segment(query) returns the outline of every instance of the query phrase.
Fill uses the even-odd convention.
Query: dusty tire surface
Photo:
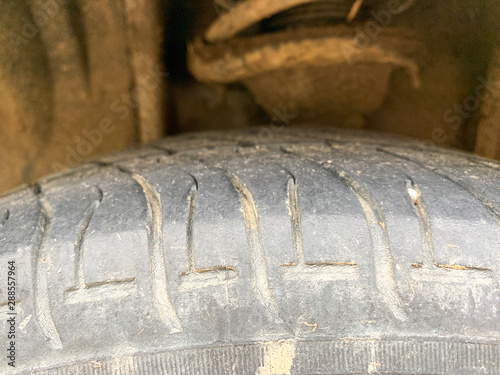
[[[145,147],[105,157],[0,196],[0,325],[4,354],[0,362],[1,374],[344,374],[500,374],[500,164],[460,152],[429,148],[413,142],[380,137],[367,133],[276,128],[243,132],[210,133],[173,137]],[[8,304],[8,281],[15,279],[15,304]],[[8,366],[10,340],[15,342],[15,367]],[[8,339],[11,318],[15,317],[15,339]],[[8,280],[9,261],[15,270]]]

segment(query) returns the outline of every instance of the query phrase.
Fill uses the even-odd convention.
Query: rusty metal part
[[[324,0],[303,4],[281,12],[270,17],[260,22],[260,32],[270,32],[279,30],[283,30],[291,26],[310,26],[317,27],[321,25],[332,25],[345,22],[347,16],[352,6],[352,0]]]
[[[355,0],[355,2],[353,3],[351,8],[347,16],[346,20],[348,23],[352,22],[358,13],[364,0]]]
[[[193,75],[201,81],[214,84],[243,83],[253,94],[257,102],[272,116],[275,109],[285,107],[291,111],[300,112],[303,120],[313,120],[320,123],[334,116],[346,127],[363,127],[364,121],[363,116],[373,112],[381,105],[386,95],[393,70],[401,70],[405,72],[413,89],[420,87],[419,66],[414,55],[424,50],[408,29],[383,27],[375,40],[362,41],[358,31],[364,24],[358,22],[358,30],[345,25],[356,17],[362,19],[361,15],[380,4],[373,0],[288,0],[282,1],[248,0],[237,3],[213,23],[205,34],[205,38],[200,38],[188,47],[188,65]],[[415,0],[404,1],[397,12],[409,9]]]
[[[317,122],[335,117],[344,119],[343,124],[350,127],[363,127],[362,116],[376,110],[382,103],[387,91],[392,71],[396,69],[404,70],[413,88],[420,87],[419,67],[415,57],[422,53],[423,47],[408,30],[386,28],[379,34],[375,43],[361,46],[354,29],[344,26],[322,28],[289,30],[285,32],[262,35],[252,38],[234,40],[214,45],[208,44],[200,39],[189,47],[188,64],[193,75],[201,81],[212,83],[242,82],[250,89],[259,104],[272,116],[273,109],[286,107],[288,111],[300,112],[303,119],[313,119]]]
[[[231,38],[239,32],[256,23],[263,19],[285,10],[303,4],[321,0],[248,0],[238,3],[226,13],[222,14],[208,29],[205,34],[205,39],[209,42],[216,42],[225,40]]]
[[[362,0],[245,0],[241,1],[215,0],[215,4],[226,11],[215,20],[205,33],[204,37],[209,42],[213,43],[226,40],[260,22],[264,23],[264,31],[271,31],[279,30],[297,24],[307,25],[319,21],[323,23],[333,24],[341,22],[351,23],[361,12],[362,8],[368,3],[372,6],[380,5],[377,0],[368,1]],[[394,15],[405,12],[415,4],[416,0],[405,0],[398,8],[391,10]]]
[[[330,28],[318,33],[323,35],[316,38],[294,38],[294,34],[301,35],[301,32],[288,32],[278,36],[273,44],[266,44],[245,50],[244,43],[239,44],[227,45],[227,49],[212,46],[199,39],[193,44],[188,47],[188,64],[191,71],[196,78],[204,82],[229,83],[274,70],[288,68],[303,64],[314,66],[328,66],[334,64],[347,63],[351,64],[372,62],[387,64],[402,68],[407,72],[414,87],[418,88],[420,84],[418,72],[418,64],[411,58],[406,57],[400,47],[404,47],[413,52],[419,43],[402,37],[401,30],[392,30],[386,29],[378,38],[377,42],[361,48],[354,31],[347,28]]]

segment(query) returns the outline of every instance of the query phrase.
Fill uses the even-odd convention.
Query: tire
[[[412,141],[384,138],[368,133],[270,128],[243,132],[178,136],[124,153],[108,156],[0,197],[0,283],[3,294],[0,309],[4,353],[0,373],[33,374],[357,374],[500,374],[500,193],[500,164],[468,154],[426,147]],[[8,281],[16,280],[15,293],[9,293]],[[14,332],[8,320],[14,318]],[[8,304],[8,295],[16,304]]]

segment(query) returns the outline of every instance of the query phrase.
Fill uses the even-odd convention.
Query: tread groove
[[[160,195],[156,189],[147,179],[140,175],[124,168],[118,166],[119,170],[128,175],[140,185],[145,195],[148,207],[149,217],[146,224],[148,235],[148,242],[152,289],[154,302],[161,318],[172,333],[182,332],[182,325],[172,304],[168,295],[168,291],[163,241],[163,222],[162,203]]]
[[[2,229],[5,225],[9,219],[10,215],[10,211],[7,209],[4,215],[0,220],[0,229]]]
[[[340,180],[354,192],[364,212],[371,238],[374,263],[375,277],[376,285],[389,309],[396,318],[402,321],[407,320],[407,315],[404,308],[404,305],[398,291],[394,276],[393,261],[385,217],[380,206],[369,190],[360,183],[345,172],[331,165],[330,162],[322,162],[298,153],[281,148],[283,153],[290,155],[299,159],[305,160],[320,166],[330,173],[336,178]]]
[[[412,276],[416,279],[446,283],[473,281],[477,283],[488,283],[493,281],[492,271],[489,269],[459,265],[438,264],[435,260],[430,219],[423,201],[421,192],[416,184],[409,178],[406,182],[407,191],[415,212],[418,219],[420,229],[423,258],[423,264],[413,264],[411,272]]]
[[[278,308],[278,306],[274,299],[272,291],[269,285],[266,259],[257,208],[252,195],[245,183],[232,173],[227,174],[240,199],[242,213],[244,217],[252,276],[252,283],[253,289],[258,299],[268,311],[272,313],[273,317],[284,323]]]
[[[421,193],[417,185],[410,178],[406,182],[406,189],[411,201],[419,223],[421,238],[423,257],[423,267],[430,269],[434,268],[436,264],[434,254],[434,247],[432,239],[432,234],[430,220],[428,214],[421,196]]]
[[[150,144],[147,146],[153,149],[161,151],[167,156],[172,156],[178,153],[177,152],[177,151],[172,150],[167,148],[162,147],[158,145],[152,144]]]
[[[390,310],[396,318],[402,321],[407,320],[407,315],[404,309],[404,305],[398,291],[394,276],[393,263],[386,221],[385,216],[380,206],[369,190],[356,180],[343,171],[335,170],[335,174],[345,183],[349,186],[356,195],[364,211],[372,241],[376,284]],[[328,170],[330,169],[321,164]]]
[[[33,248],[32,255],[32,268],[33,282],[34,304],[34,314],[42,332],[54,350],[63,348],[59,333],[52,317],[48,289],[48,283],[45,262],[49,245],[49,236],[52,224],[53,214],[53,209],[43,193],[40,185],[35,185],[34,191],[40,210],[40,217],[38,226],[39,230],[39,236],[36,244]]]
[[[103,193],[101,189],[97,187],[98,197],[87,209],[80,223],[77,238],[75,242],[75,259],[74,263],[75,269],[75,277],[76,285],[66,290],[65,295],[66,302],[71,304],[78,303],[84,303],[94,301],[98,301],[107,298],[119,298],[127,296],[131,294],[135,294],[136,288],[136,280],[132,278],[120,280],[111,280],[103,282],[91,283],[86,283],[84,271],[83,244],[88,228],[95,212],[102,202],[103,198]]]
[[[194,223],[196,199],[199,187],[197,179],[193,175],[185,171],[193,180],[193,184],[188,195],[188,215],[186,229],[186,241],[188,270],[180,274],[182,284],[180,285],[184,288],[207,287],[205,286],[223,284],[234,281],[239,276],[235,268],[230,266],[218,266],[200,269],[195,267],[194,234]]]
[[[294,251],[295,259],[294,263],[283,265],[283,269],[284,277],[288,279],[298,279],[304,281],[308,281],[321,280],[325,281],[332,280],[350,280],[359,278],[359,266],[353,262],[331,262],[315,263],[307,262],[304,251],[303,242],[301,219],[298,197],[298,183],[294,175],[289,171],[285,169],[291,176],[287,184],[288,205],[291,224],[292,239]]]
[[[301,218],[298,199],[298,184],[296,179],[294,175],[289,172],[291,177],[288,181],[287,185],[288,205],[290,218],[291,222],[291,226],[295,259],[295,264],[302,266],[306,265],[306,261],[303,244],[302,227],[301,222]]]
[[[382,148],[377,148],[377,151],[381,152],[394,157],[417,165],[423,169],[432,172],[457,186],[462,190],[466,191],[470,194],[484,206],[490,213],[500,227],[500,208],[498,207],[479,191],[471,187],[460,182],[445,174],[422,163],[407,157]]]
[[[76,287],[85,288],[86,285],[85,280],[84,271],[83,252],[82,245],[84,238],[95,212],[102,202],[103,197],[103,193],[101,189],[98,189],[98,197],[90,206],[85,213],[79,227],[79,231],[77,239],[75,243],[75,273]]]
[[[196,199],[198,192],[198,183],[195,177],[190,174],[194,182],[194,184],[191,188],[188,198],[188,214],[186,236],[187,242],[188,264],[188,273],[195,273],[194,247],[194,230],[193,232],[195,209]]]

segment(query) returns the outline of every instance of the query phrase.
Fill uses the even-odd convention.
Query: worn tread
[[[144,373],[268,374],[278,371],[289,374],[318,373],[477,373],[500,374],[500,301],[498,244],[500,238],[497,182],[500,172],[495,163],[465,154],[446,152],[357,133],[290,130],[264,143],[258,139],[258,132],[213,134],[180,137],[121,154],[105,157],[0,197],[0,260],[16,259],[20,271],[17,301],[23,332],[19,339],[22,350],[15,373]],[[427,207],[437,196],[427,187],[444,182],[457,202],[451,209],[445,194],[442,207]],[[449,249],[443,223],[461,228]],[[431,156],[440,160],[445,169],[421,161]],[[460,165],[471,170],[470,175],[455,179]],[[5,297],[0,299],[0,317],[7,317]],[[273,357],[295,357],[278,366]],[[452,176],[445,168],[455,168]]]

